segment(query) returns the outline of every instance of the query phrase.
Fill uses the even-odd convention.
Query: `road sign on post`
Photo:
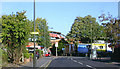
[[[58,42],[55,42],[56,51],[56,55],[57,57],[57,52]]]
[[[62,48],[62,50],[65,50],[65,48]]]
[[[55,42],[55,47],[58,47],[58,42]]]

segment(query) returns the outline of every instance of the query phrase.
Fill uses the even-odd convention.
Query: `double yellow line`
[[[47,64],[44,69],[46,69],[48,66],[52,61],[51,59]]]
[[[51,60],[47,63],[44,69],[45,69],[49,66],[52,61],[53,60],[56,58],[54,56],[52,60]]]

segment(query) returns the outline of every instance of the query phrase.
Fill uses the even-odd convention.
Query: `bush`
[[[34,57],[33,53],[29,53],[32,59]]]
[[[6,51],[2,50],[2,62],[7,62],[8,60],[8,56]]]
[[[28,53],[24,53],[24,58],[28,58],[27,59],[30,57],[30,54]]]
[[[120,63],[120,47],[114,49],[114,53],[113,53],[111,58],[113,59],[111,60],[119,61]]]
[[[43,54],[43,51],[41,49],[41,54]]]
[[[38,51],[40,58],[42,53],[43,55],[43,51],[39,49],[37,49],[36,51],[37,53]]]
[[[112,53],[110,52],[97,52],[98,57],[111,57]]]

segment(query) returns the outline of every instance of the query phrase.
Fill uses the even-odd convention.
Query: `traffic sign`
[[[39,34],[39,32],[30,32],[30,34]]]
[[[58,47],[58,42],[55,42],[55,47]]]
[[[62,50],[65,50],[65,48],[62,48]]]

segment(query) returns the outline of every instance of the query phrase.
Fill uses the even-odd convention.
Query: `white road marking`
[[[85,66],[92,68],[92,66],[88,65]]]
[[[74,60],[72,61],[76,62],[78,61]]]
[[[79,62],[78,63],[82,65],[84,64],[80,62]]]
[[[89,65],[87,65],[85,66],[95,69],[97,69]]]

